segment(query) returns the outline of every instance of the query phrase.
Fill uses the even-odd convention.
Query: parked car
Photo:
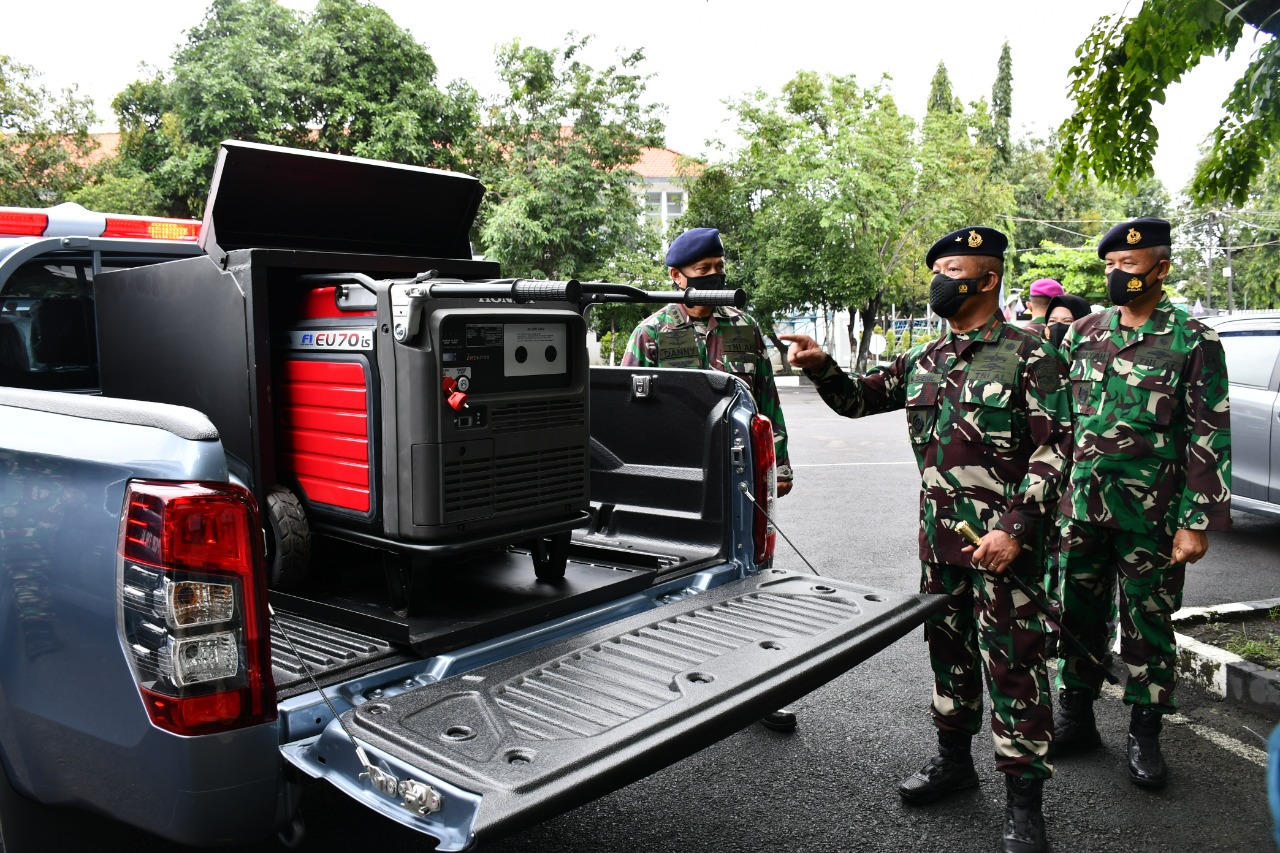
[[[1206,322],[1218,331],[1225,351],[1229,376],[1232,431],[1232,504],[1234,509],[1280,518],[1280,369],[1280,312],[1258,315],[1234,315],[1209,318]]]

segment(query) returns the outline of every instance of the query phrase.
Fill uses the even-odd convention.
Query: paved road
[[[964,853],[994,849],[1003,810],[1003,781],[993,769],[985,739],[977,748],[983,787],[931,808],[905,807],[893,790],[901,777],[924,763],[934,741],[927,715],[930,677],[920,633],[915,633],[800,702],[801,730],[788,737],[755,725],[647,779],[483,849],[483,853],[715,851],[721,853],[860,851]],[[1278,720],[1247,714],[1189,689],[1180,692],[1184,707],[1163,738],[1174,776],[1165,792],[1145,793],[1127,783],[1123,747],[1128,713],[1115,695],[1097,706],[1106,748],[1062,765],[1045,792],[1050,837],[1057,851],[1151,852],[1272,850],[1265,804],[1262,741]],[[851,421],[835,417],[808,388],[783,388],[783,402],[791,432],[798,487],[780,503],[779,524],[822,574],[908,592],[916,588],[916,477],[901,413]],[[1209,556],[1191,571],[1185,602],[1191,606],[1280,595],[1280,523],[1236,514],[1237,530],[1214,537]],[[307,852],[374,848],[385,853],[427,849],[423,837],[391,824],[318,783],[308,786],[304,810],[308,824]],[[91,849],[182,850],[96,821],[54,812],[54,820],[92,834]],[[778,566],[805,571],[804,563],[780,541]],[[276,850],[266,843],[246,850]]]

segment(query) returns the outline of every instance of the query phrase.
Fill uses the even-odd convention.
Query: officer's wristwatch
[[[779,465],[777,468],[777,479],[781,481],[788,481],[793,480],[793,473],[792,468],[788,465]]]

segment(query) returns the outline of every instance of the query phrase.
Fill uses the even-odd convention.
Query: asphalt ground
[[[964,853],[995,850],[1004,808],[1004,780],[994,769],[988,738],[974,740],[982,788],[924,808],[902,804],[895,787],[931,755],[935,737],[927,713],[931,681],[921,632],[914,633],[797,703],[801,728],[788,736],[753,725],[684,761],[593,802],[480,849],[484,853],[703,851],[722,853],[859,851]],[[1145,792],[1127,782],[1125,748],[1128,713],[1115,692],[1096,705],[1105,745],[1095,752],[1059,762],[1057,777],[1045,786],[1045,810],[1051,843],[1057,852],[1275,851],[1265,797],[1263,740],[1278,721],[1242,711],[1195,689],[1179,689],[1180,713],[1167,723],[1162,742],[1171,767],[1171,782],[1163,792]],[[895,590],[915,591],[919,576],[916,545],[918,482],[901,412],[852,421],[834,416],[808,386],[782,388],[797,479],[796,491],[779,502],[778,524],[821,574]],[[1280,522],[1236,514],[1234,531],[1212,535],[1210,553],[1189,571],[1186,605],[1207,605],[1280,596]],[[377,816],[324,784],[314,781],[305,791],[306,851],[343,851],[372,846],[384,853],[430,849],[427,839]],[[79,813],[45,809],[36,834],[43,849],[180,851],[184,849]],[[784,541],[779,542],[777,566],[807,572],[805,564]],[[266,843],[240,849],[257,853],[280,848]]]

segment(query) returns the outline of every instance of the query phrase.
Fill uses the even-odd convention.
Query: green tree
[[[486,256],[501,262],[507,275],[556,279],[604,277],[614,259],[639,253],[655,256],[658,248],[658,236],[644,224],[631,167],[638,159],[641,147],[661,145],[663,129],[656,106],[643,104],[646,79],[638,70],[644,58],[642,50],[621,54],[617,64],[599,70],[586,63],[581,55],[591,39],[570,34],[561,48],[549,50],[511,42],[498,49],[498,66],[508,92],[488,107],[482,149],[476,163],[487,190],[479,232],[479,246]]]
[[[993,85],[991,100],[991,131],[984,140],[995,152],[997,169],[1009,169],[1012,157],[1012,146],[1010,125],[1012,110],[1012,64],[1010,46],[1007,40],[1003,45],[997,68],[997,76]]]
[[[1094,245],[1083,248],[1066,246],[1050,241],[1044,241],[1041,246],[1033,250],[1025,250],[1019,254],[1020,279],[1025,285],[1039,278],[1049,278],[1059,281],[1067,291],[1095,302],[1106,302],[1106,283],[1102,273],[1102,264],[1096,255],[1096,239]]]
[[[1275,36],[1280,30],[1280,14],[1273,0],[1146,0],[1134,17],[1108,16],[1098,21],[1077,51],[1078,64],[1071,70],[1071,92],[1076,109],[1058,130],[1062,143],[1054,176],[1062,185],[1072,181],[1078,172],[1125,186],[1153,174],[1152,160],[1160,135],[1151,118],[1152,103],[1163,103],[1167,88],[1207,56],[1234,50],[1252,27]],[[1190,188],[1195,200],[1207,203],[1220,198],[1242,205],[1280,137],[1280,38],[1264,40],[1223,105],[1224,117],[1215,130],[1210,155],[1202,161]]]
[[[98,146],[88,132],[95,119],[89,100],[77,96],[73,87],[54,94],[38,82],[40,72],[5,55],[0,55],[0,204],[14,206],[46,206],[66,199],[84,180],[85,168],[78,164]]]
[[[940,113],[949,114],[963,111],[963,103],[954,95],[952,84],[944,62],[940,61],[932,79],[926,109],[928,113]]]
[[[472,88],[457,82],[445,93],[435,86],[436,67],[428,52],[382,10],[361,0],[320,0],[310,17],[286,8],[274,0],[214,0],[203,19],[174,53],[172,73],[156,72],[127,86],[113,102],[122,132],[120,155],[127,171],[146,176],[163,197],[166,213],[200,216],[221,140],[232,139],[266,142],[415,164],[455,168],[475,155],[470,143],[478,115],[478,98]]]
[[[299,76],[296,101],[307,129],[314,128],[314,144],[326,152],[459,169],[473,152],[464,149],[479,118],[477,94],[469,87],[459,82],[447,93],[436,86],[437,66],[428,51],[382,9],[361,0],[321,0],[306,21],[294,63]]]
[[[955,221],[979,221],[1010,202],[1007,191],[991,180],[992,149],[972,142],[972,132],[985,123],[984,113],[933,111],[921,126],[899,111],[884,85],[863,88],[854,79],[800,72],[774,97],[760,91],[733,104],[745,145],[733,160],[709,168],[691,185],[688,222],[719,226],[725,234],[735,279],[748,285],[756,314],[767,323],[773,314],[815,307],[824,313],[847,308],[861,317],[863,328],[872,329],[890,299],[920,298],[926,272],[918,261],[935,233],[955,227]],[[865,364],[867,336],[863,336],[859,359]]]

